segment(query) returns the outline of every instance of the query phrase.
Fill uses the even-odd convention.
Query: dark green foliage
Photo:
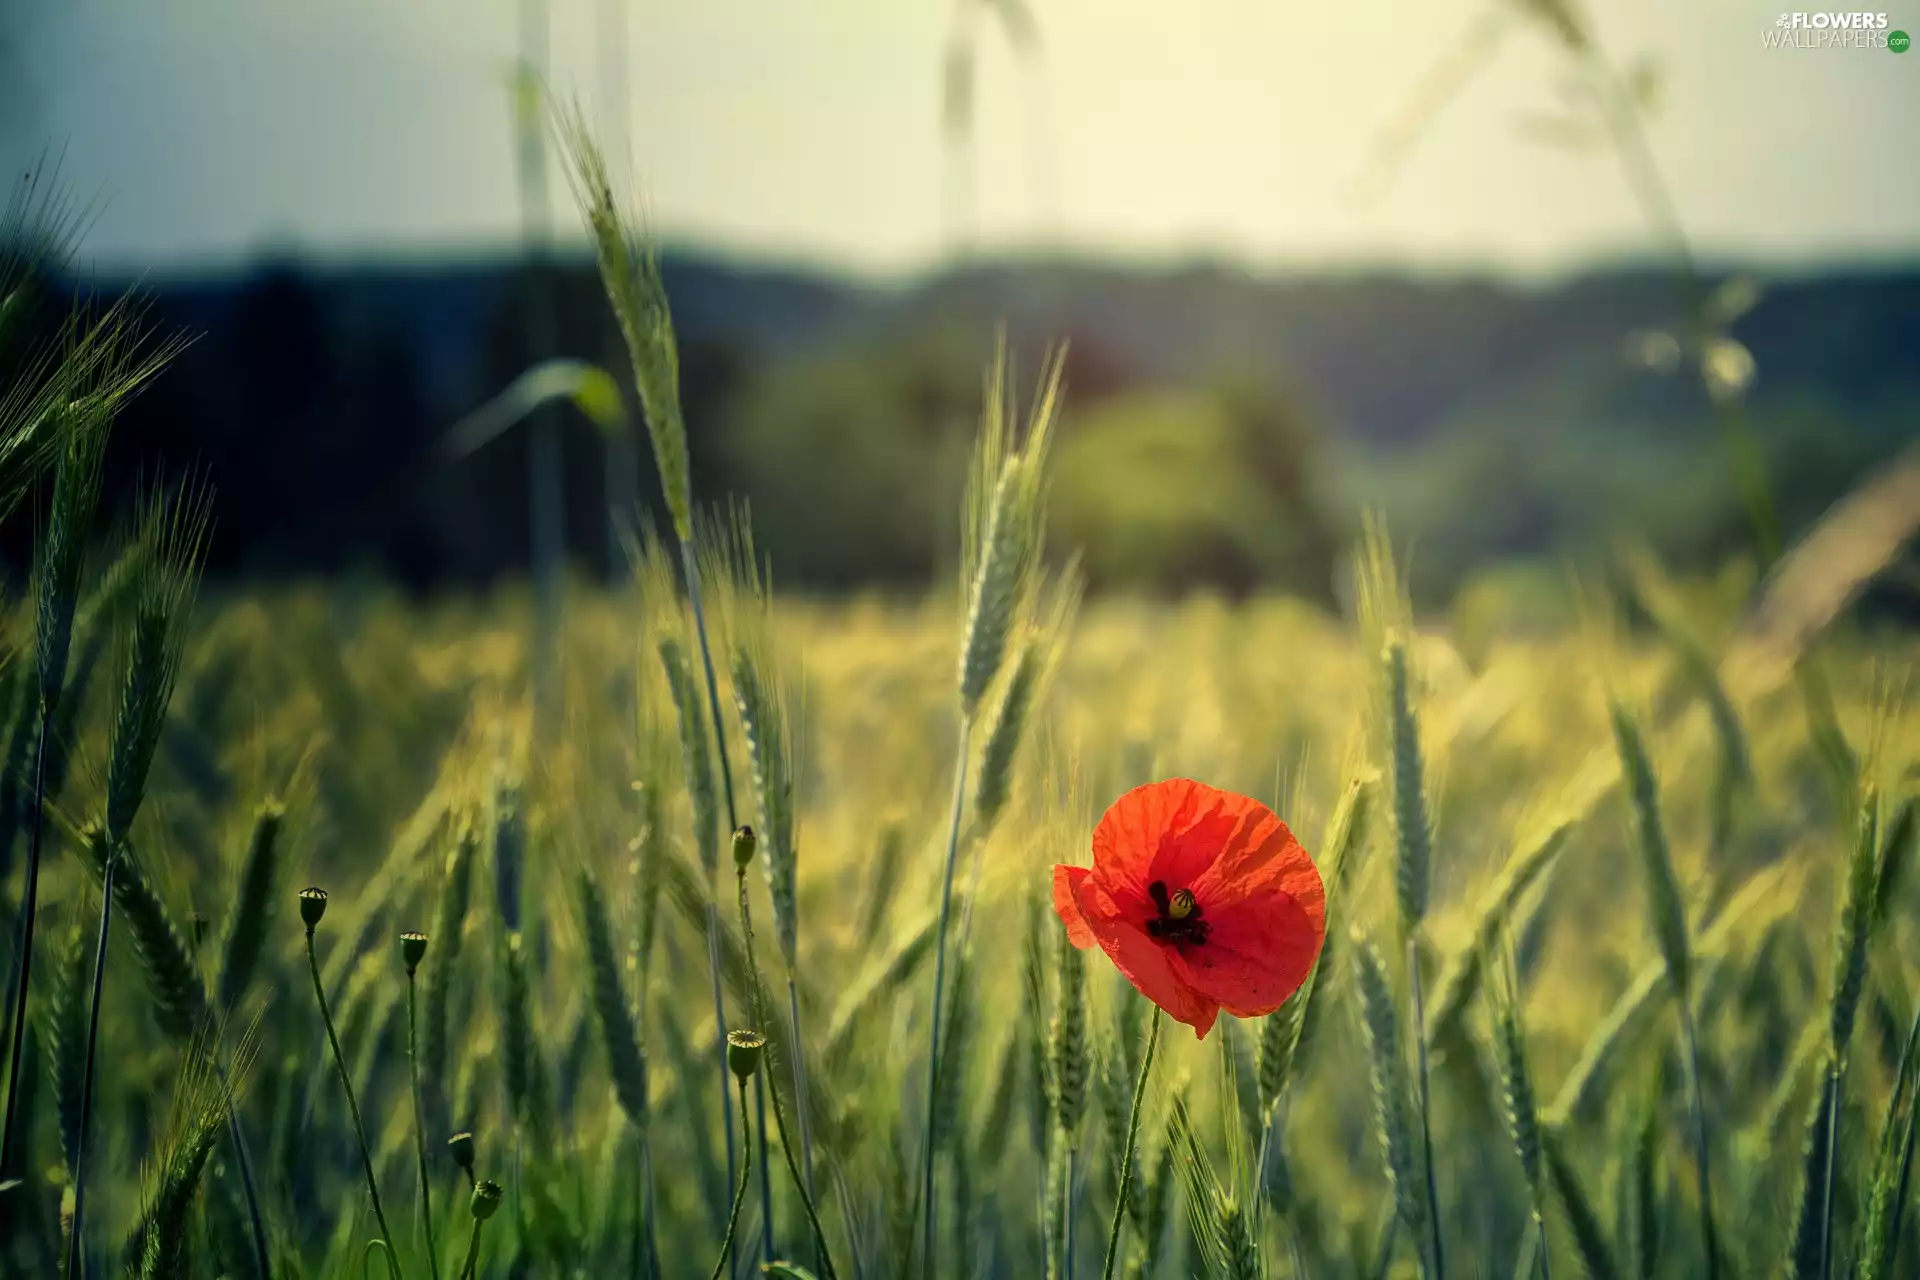
[[[266,944],[279,894],[281,851],[280,833],[286,810],[277,800],[268,800],[258,808],[228,914],[223,943],[218,990],[218,1006],[229,1011],[236,1009],[252,984]]]
[[[48,992],[43,1011],[41,1040],[44,1045],[57,1118],[60,1146],[70,1180],[76,1156],[84,1065],[90,950],[78,916],[69,927],[55,935],[47,969]]]
[[[459,959],[470,898],[474,863],[479,853],[479,835],[469,820],[460,825],[445,863],[445,872],[439,887],[432,946],[427,957],[426,1000],[421,1052],[422,1070],[430,1096],[443,1099],[449,1051],[449,1008],[452,980]]]
[[[4,710],[6,733],[0,749],[4,754],[0,759],[0,863],[10,864],[16,834],[22,819],[29,817],[30,793],[23,798],[23,790],[30,790],[32,783],[30,762],[38,731],[40,706],[36,684],[28,665],[15,653],[0,674],[0,690],[4,690],[4,698],[0,698],[0,710]]]
[[[198,585],[201,559],[211,519],[211,493],[204,489],[189,489],[172,499],[153,495],[142,515],[139,537],[145,553],[131,608],[133,617],[123,633],[123,685],[110,736],[104,826],[109,844],[120,845],[130,837],[133,820],[144,797],[150,767],[164,726],[187,635],[188,614]]]
[[[695,846],[706,874],[711,879],[719,866],[720,818],[706,714],[682,645],[670,636],[660,641],[659,656],[667,677],[678,724],[687,789],[693,806]]]
[[[620,978],[612,931],[598,885],[589,871],[581,870],[576,879],[576,893],[585,940],[593,1004],[607,1054],[614,1091],[631,1124],[644,1132],[647,1122],[647,1073],[638,1033]]]
[[[64,688],[82,567],[98,500],[109,418],[99,405],[75,401],[55,414],[56,432],[65,438],[55,473],[51,518],[37,548],[35,629],[38,694],[42,706],[53,707]]]
[[[1403,928],[1411,933],[1425,917],[1430,891],[1432,851],[1431,823],[1426,797],[1423,759],[1404,640],[1391,640],[1385,658],[1397,856],[1395,884]]]
[[[1562,1148],[1560,1140],[1550,1130],[1543,1135],[1542,1151],[1548,1176],[1565,1212],[1567,1223],[1583,1268],[1591,1280],[1617,1280],[1619,1272],[1603,1226],[1588,1197],[1577,1173]]]
[[[140,1280],[189,1280],[194,1275],[192,1247],[195,1235],[192,1208],[208,1163],[221,1132],[226,1109],[223,1095],[208,1099],[181,1119],[181,1130],[175,1134],[162,1167],[159,1182],[124,1251],[130,1266],[136,1270]]]
[[[152,995],[156,1019],[166,1034],[183,1043],[199,1029],[207,1011],[205,990],[187,940],[130,848],[122,847],[117,857],[113,886],[116,910]],[[106,831],[94,826],[82,837],[87,858],[96,875],[105,874],[108,856]]]
[[[552,1140],[552,1121],[549,1080],[540,1036],[535,1026],[530,959],[523,935],[514,932],[504,936],[500,948],[499,1014],[502,1028],[502,1057],[507,1093],[515,1120],[525,1128],[529,1141],[543,1147]]]

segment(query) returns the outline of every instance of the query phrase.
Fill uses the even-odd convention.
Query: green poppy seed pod
[[[734,832],[732,840],[732,857],[737,870],[743,871],[751,865],[757,851],[757,838],[751,826],[743,825]]]
[[[408,931],[401,935],[401,949],[407,973],[412,976],[426,954],[428,943],[427,935],[417,931]]]
[[[765,1043],[765,1037],[757,1032],[737,1030],[729,1033],[727,1039],[727,1059],[730,1069],[743,1082],[756,1074]]]
[[[325,890],[317,887],[309,887],[300,891],[299,896],[301,918],[310,934],[324,917],[329,896]]]
[[[470,1198],[470,1214],[477,1221],[484,1221],[493,1216],[503,1197],[503,1189],[495,1180],[487,1179],[476,1183]]]
[[[474,1135],[468,1131],[462,1131],[450,1136],[447,1145],[450,1153],[456,1164],[462,1169],[470,1172],[474,1166],[475,1152],[475,1144]]]

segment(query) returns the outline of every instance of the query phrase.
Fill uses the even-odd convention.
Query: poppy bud
[[[757,1072],[766,1038],[757,1032],[738,1030],[729,1033],[727,1039],[727,1061],[734,1074],[743,1082],[752,1077]]]
[[[468,1131],[462,1131],[450,1136],[447,1145],[450,1153],[456,1164],[462,1169],[469,1172],[473,1169],[475,1154],[475,1142],[473,1134]]]
[[[310,935],[324,916],[329,896],[325,890],[317,887],[309,887],[299,892],[300,913],[307,930]]]
[[[503,1189],[495,1180],[487,1179],[476,1184],[470,1198],[470,1214],[477,1221],[484,1221],[493,1216],[503,1197]]]
[[[743,825],[734,832],[732,839],[732,857],[737,870],[744,871],[753,861],[757,848],[757,839],[751,826]]]
[[[408,975],[412,976],[426,953],[428,942],[427,936],[422,932],[410,931],[401,935],[401,950]]]

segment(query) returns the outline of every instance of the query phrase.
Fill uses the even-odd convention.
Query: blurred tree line
[[[1672,282],[1654,272],[1616,272],[1542,289],[1381,276],[1268,280],[1212,266],[1153,271],[1065,263],[989,264],[888,288],[671,256],[665,271],[682,340],[682,385],[699,494],[749,498],[762,545],[786,589],[917,588],[952,566],[955,510],[997,329],[1006,331],[1026,395],[1049,341],[1068,342],[1068,399],[1058,444],[1052,545],[1081,548],[1095,589],[1288,591],[1325,601],[1360,508],[1377,504],[1414,550],[1417,583],[1439,598],[1488,565],[1590,550],[1631,535],[1683,564],[1714,565],[1745,547],[1744,525],[1698,384],[1628,367],[1625,338],[1676,315]],[[327,269],[282,261],[233,277],[149,285],[153,323],[196,335],[181,361],[133,406],[115,440],[110,483],[124,486],[141,467],[200,465],[219,488],[214,573],[270,577],[372,570],[418,589],[480,585],[527,563],[526,442],[516,431],[453,463],[435,452],[445,432],[543,355],[590,359],[627,378],[617,334],[590,265],[565,261],[546,273],[559,323],[555,352],[529,352],[520,318],[522,270],[510,261]],[[1781,282],[1742,325],[1761,369],[1750,408],[1789,524],[1803,524],[1913,434],[1920,394],[1920,276],[1884,273]],[[620,567],[607,532],[603,441],[565,409],[566,544],[577,565],[604,574]],[[36,324],[55,325],[79,285],[43,281]],[[658,501],[643,449],[641,492]],[[115,281],[83,286],[110,298]]]

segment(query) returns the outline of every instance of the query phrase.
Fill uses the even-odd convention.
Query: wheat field
[[[558,730],[539,748],[526,709],[526,607],[514,598],[433,609],[317,591],[203,604],[132,845],[154,918],[110,951],[102,1024],[95,1266],[110,1267],[195,1130],[197,1034],[250,1063],[234,1082],[279,1273],[356,1275],[374,1224],[304,964],[295,891],[312,881],[330,892],[319,956],[405,1266],[421,1271],[401,932],[426,932],[428,1171],[445,1271],[467,1216],[467,1185],[444,1140],[463,1130],[512,1199],[485,1250],[483,1274],[631,1275],[634,1251],[656,1241],[662,1275],[703,1275],[717,1247],[728,1192],[706,956],[705,903],[733,886],[701,871],[670,694],[632,596],[571,599]],[[1532,1086],[1568,1179],[1544,1204],[1549,1255],[1561,1266],[1637,1274],[1697,1274],[1685,1108],[1626,795],[1617,784],[1601,673],[1659,716],[1648,733],[1698,963],[1696,1005],[1723,1246],[1733,1275],[1767,1268],[1790,1244],[1827,1033],[1831,953],[1855,816],[1837,808],[1790,689],[1735,705],[1740,740],[1723,742],[1670,649],[1576,634],[1494,642],[1472,663],[1440,632],[1414,646],[1433,823],[1433,907],[1419,933],[1429,981],[1445,989],[1482,934],[1511,940]],[[1243,606],[1095,604],[1076,619],[1010,765],[1004,816],[974,845],[979,890],[950,1022],[936,1274],[1029,1276],[1042,1256],[1051,1055],[1065,1053],[1083,1089],[1073,1222],[1083,1272],[1104,1229],[1144,1002],[1095,956],[1068,969],[1039,898],[1051,863],[1083,861],[1094,811],[1136,781],[1188,774],[1272,800],[1323,864],[1341,796],[1361,796],[1366,815],[1331,903],[1336,943],[1395,930],[1391,764],[1368,729],[1368,657],[1342,622],[1279,600]],[[791,664],[796,963],[814,1158],[829,1243],[843,1274],[910,1275],[931,947],[953,766],[959,615],[948,605],[777,606],[771,626]],[[1143,1116],[1141,1224],[1129,1237],[1132,1275],[1200,1274],[1212,1222],[1205,1167],[1250,1220],[1257,1274],[1375,1275],[1394,1196],[1377,1139],[1358,989],[1337,963],[1291,1071],[1278,1064],[1273,1021],[1224,1021],[1207,1043],[1170,1037]],[[1856,1257],[1874,1179],[1873,1153],[1913,1013],[1902,869],[1913,832],[1897,769],[1915,749],[1915,720],[1884,684],[1904,656],[1892,647],[1835,651],[1843,727],[1880,747],[1886,881],[1841,1124],[1835,1211],[1836,1253]],[[1529,1230],[1528,1182],[1503,1124],[1487,988],[1432,999],[1434,1177],[1455,1274],[1505,1272]],[[41,903],[49,979],[32,1026],[27,1183],[8,1195],[8,1253],[23,1276],[52,1265],[74,1092],[72,1038],[99,892],[79,849],[57,834]],[[232,1155],[216,1141],[178,1229],[197,1274],[246,1274],[248,1228]],[[101,806],[105,694],[80,716],[72,777],[53,802],[54,827]],[[594,982],[604,962],[644,1064],[644,1113],[627,1112]],[[776,1250],[805,1261],[809,1234],[790,1186],[774,1184]],[[1731,744],[1752,761],[1717,849],[1711,808]],[[214,1030],[171,1024],[166,1001],[187,986],[207,992]],[[727,921],[729,1017],[746,1013],[736,917]],[[1279,1154],[1257,1188],[1250,1155],[1278,1102]],[[1063,979],[1085,987],[1068,1046],[1055,1044]],[[1178,1100],[1210,1165],[1187,1170],[1172,1116]],[[234,977],[234,937],[256,935],[252,981]],[[1600,1238],[1583,1245],[1564,1193],[1573,1187]],[[762,925],[762,968],[782,974],[779,946]],[[748,881],[763,922],[772,907],[758,867]],[[583,873],[599,885],[592,917],[575,889]],[[735,745],[738,799],[752,784]]]
[[[52,473],[32,582],[0,628],[0,881],[10,910],[7,1147],[0,1155],[0,1255],[10,1275],[1028,1277],[1908,1274],[1920,997],[1911,981],[1916,719],[1905,698],[1912,637],[1827,624],[1846,591],[1795,613],[1791,587],[1823,573],[1798,552],[1773,576],[1672,582],[1643,554],[1618,575],[1574,576],[1551,609],[1488,587],[1444,614],[1414,615],[1405,583],[1419,568],[1372,525],[1354,552],[1340,617],[1292,601],[1083,602],[1072,552],[1044,540],[1055,364],[1021,416],[1004,366],[990,370],[953,575],[919,599],[798,599],[769,582],[747,510],[693,503],[669,307],[650,249],[621,221],[589,139],[571,132],[576,187],[632,361],[671,527],[634,535],[632,582],[419,604],[370,586],[203,591],[198,566],[217,499],[192,482],[153,488],[116,539],[98,538],[100,449],[117,404],[165,362],[119,309],[91,322],[0,407],[16,495]],[[1329,925],[1314,973],[1276,1012],[1193,1036],[1168,1028],[1099,951],[1073,951],[1049,901],[1055,864],[1084,865],[1099,814],[1131,786],[1183,776],[1265,800],[1298,833],[1326,882]]]

